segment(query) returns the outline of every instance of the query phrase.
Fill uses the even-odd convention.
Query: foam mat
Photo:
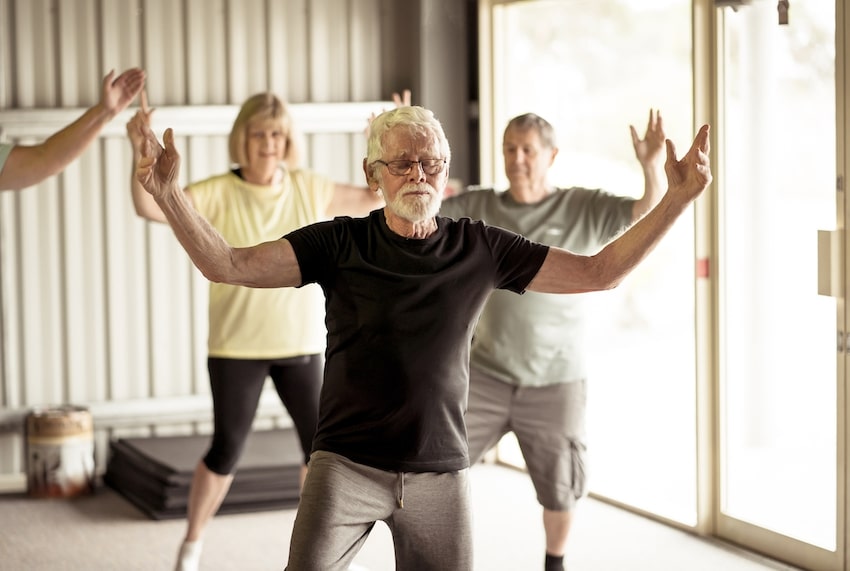
[[[210,437],[206,435],[193,436],[173,436],[117,439],[111,442],[104,483],[115,490],[154,520],[185,517],[190,485],[195,466],[208,447]],[[294,430],[290,428],[254,432],[249,436],[230,489],[218,513],[225,514],[291,508],[298,505],[300,467],[304,458]]]

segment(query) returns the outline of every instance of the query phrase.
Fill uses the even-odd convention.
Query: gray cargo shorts
[[[469,443],[470,462],[474,464],[508,432],[515,434],[536,492],[538,501],[544,508],[555,511],[569,511],[574,507],[577,500],[586,494],[586,381],[582,380],[540,387],[521,387],[495,379],[471,367],[469,397],[466,421]]]

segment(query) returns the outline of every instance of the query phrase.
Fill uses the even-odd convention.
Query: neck
[[[271,171],[259,171],[244,167],[242,167],[241,170],[242,177],[246,182],[257,185],[270,185],[275,184],[281,180],[283,175],[283,172],[281,168],[276,168]]]
[[[420,221],[411,221],[394,215],[385,208],[385,218],[387,225],[392,232],[403,237],[413,239],[423,239],[428,237],[437,231],[437,226],[436,219],[433,217]]]
[[[546,185],[533,186],[527,185],[511,185],[508,191],[514,200],[520,203],[533,204],[541,201],[547,197],[553,190]]]

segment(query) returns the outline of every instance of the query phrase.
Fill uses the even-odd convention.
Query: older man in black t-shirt
[[[386,520],[394,539],[397,569],[472,570],[467,451],[463,415],[466,399],[469,344],[474,323],[489,292],[496,288],[523,292],[574,293],[613,288],[648,254],[684,210],[712,181],[708,160],[708,126],[703,126],[683,160],[677,160],[672,142],[667,145],[668,194],[652,212],[595,256],[582,256],[529,241],[508,231],[467,220],[456,221],[436,216],[448,178],[450,149],[441,125],[429,110],[406,106],[382,113],[372,122],[364,168],[369,187],[382,194],[387,206],[363,219],[341,218],[308,226],[281,239],[248,248],[231,248],[185,199],[178,183],[179,159],[171,130],[166,131],[164,149],[148,128],[144,133],[150,142],[135,175],[161,207],[182,245],[207,279],[251,287],[295,287],[315,282],[323,288],[327,301],[328,340],[325,383],[321,396],[318,429],[290,545],[288,570],[346,570],[377,521]]]

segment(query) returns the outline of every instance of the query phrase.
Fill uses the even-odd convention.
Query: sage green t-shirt
[[[470,359],[471,366],[505,382],[521,386],[544,386],[587,378],[583,346],[585,320],[582,295],[546,294],[528,291],[520,296],[496,289],[488,300],[476,328]],[[439,214],[452,218],[470,217],[514,231],[532,240],[583,254],[594,254],[630,225],[634,198],[612,195],[604,191],[581,188],[556,189],[541,202],[533,204],[518,203],[508,193],[491,190],[471,190],[444,200]]]
[[[8,157],[10,153],[14,146],[15,145],[4,143],[0,143],[0,172],[2,172],[3,168]]]

